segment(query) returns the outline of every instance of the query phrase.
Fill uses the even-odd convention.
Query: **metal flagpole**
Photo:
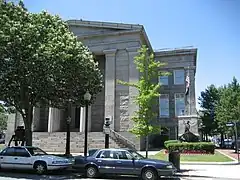
[[[189,83],[188,81],[189,85],[188,91],[190,92],[188,92],[189,98],[189,103],[188,101],[189,105],[189,115],[191,115],[191,90],[190,85],[191,87],[190,76],[190,68],[188,65],[188,73]]]

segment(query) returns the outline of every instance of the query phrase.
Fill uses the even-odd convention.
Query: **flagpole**
[[[189,84],[189,95],[188,93],[189,97],[189,117],[191,114],[191,90],[190,85],[191,87],[190,73],[190,68],[188,65],[188,70]]]

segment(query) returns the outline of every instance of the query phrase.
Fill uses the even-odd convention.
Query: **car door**
[[[21,147],[15,147],[15,156],[14,160],[15,164],[15,169],[32,169],[33,167],[33,165],[31,161],[31,156],[27,150],[25,149],[27,148]]]
[[[14,169],[15,167],[15,152],[14,147],[9,147],[5,149],[1,152],[0,156],[1,168],[6,169]]]
[[[117,159],[115,166],[115,171],[118,173],[116,174],[130,175],[134,175],[136,174],[135,161],[134,159],[133,161],[133,157],[128,151],[122,150],[117,150],[119,151],[115,151],[117,158],[118,156],[118,161]]]
[[[99,172],[105,174],[110,174],[114,173],[115,166],[115,162],[116,163],[114,158],[113,157],[113,152],[110,150],[103,150],[101,151],[100,151],[96,157],[95,163],[96,163],[99,169]]]

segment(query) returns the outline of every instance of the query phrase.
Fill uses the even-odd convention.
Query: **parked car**
[[[234,139],[232,142],[232,146],[231,147],[232,149],[236,149],[236,143]],[[237,140],[238,144],[238,150],[240,150],[240,139]]]
[[[49,170],[54,170],[63,169],[67,168],[73,164],[68,160],[68,159],[51,155],[49,155],[45,152],[39,148],[35,147],[21,146],[16,146],[14,147],[8,147],[4,149],[0,152],[0,167],[3,169],[7,169],[32,170],[30,169],[35,170],[38,174],[42,174],[48,171]]]
[[[224,139],[223,145],[223,149],[224,148],[230,149],[232,146],[233,140],[231,139]]]
[[[73,165],[73,169],[85,170],[85,175],[89,178],[93,178],[97,177],[101,174],[122,175],[129,175],[140,176],[144,180],[156,180],[160,176],[171,176],[175,174],[176,170],[172,163],[166,161],[151,159],[147,159],[135,151],[134,150],[118,149],[100,149],[95,151],[92,155],[86,157],[80,156],[75,157],[75,162]]]

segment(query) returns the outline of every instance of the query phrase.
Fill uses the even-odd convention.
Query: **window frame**
[[[169,118],[170,116],[170,101],[169,94],[160,94],[159,101],[159,117],[162,118]],[[161,110],[161,97],[163,96],[167,96],[168,102],[168,116],[162,116],[161,113],[162,111]],[[162,99],[166,99],[164,98],[162,98]]]
[[[163,86],[168,86],[169,85],[169,76],[159,76],[159,84]],[[167,79],[167,83],[166,84],[161,82],[161,78],[165,79],[165,78]],[[164,78],[163,77],[164,77]]]
[[[184,85],[185,83],[184,79],[185,81],[185,70],[183,69],[175,69],[174,71],[173,69],[173,73],[174,85]],[[182,76],[183,79],[181,83],[176,83],[176,73],[179,72],[181,72],[179,71],[183,72],[183,78]],[[179,78],[179,77],[178,76],[178,78]]]
[[[180,99],[182,98],[184,103],[184,114],[185,112],[186,105],[185,100],[185,93],[175,93],[174,96],[175,111],[175,116],[177,117],[178,116],[182,116],[180,115],[182,114],[178,115],[177,110],[177,102],[176,104],[177,101],[175,100]],[[179,96],[181,97],[176,97]]]

